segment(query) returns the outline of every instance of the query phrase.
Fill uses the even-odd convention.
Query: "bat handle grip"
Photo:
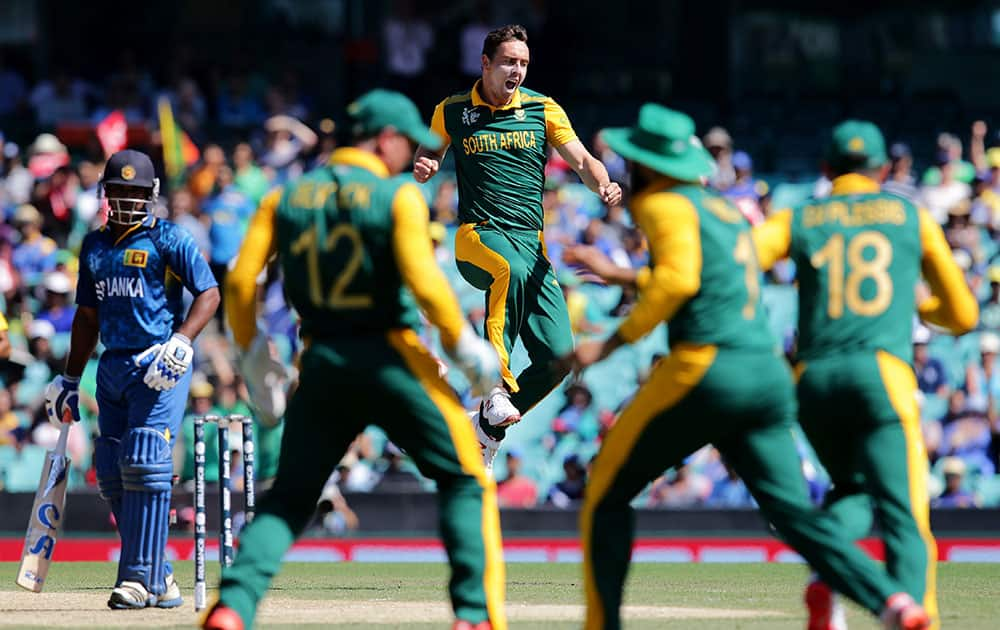
[[[72,422],[63,422],[61,426],[58,441],[54,452],[56,456],[61,457],[65,456],[70,426],[71,426]]]

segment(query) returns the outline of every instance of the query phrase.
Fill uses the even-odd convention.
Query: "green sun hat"
[[[885,164],[888,160],[884,138],[878,127],[871,122],[851,119],[843,122],[834,127],[826,155],[826,161],[834,169],[841,172],[847,172],[860,169],[875,169]]]
[[[716,169],[715,161],[695,135],[695,124],[688,115],[654,103],[647,103],[641,107],[637,124],[630,128],[615,128],[603,130],[602,135],[612,150],[624,158],[642,164],[657,172],[683,181],[696,182],[715,173]]]
[[[422,119],[416,106],[410,99],[401,93],[382,89],[376,89],[366,93],[350,104],[346,110],[352,121],[352,130],[356,136],[366,136],[376,134],[386,127],[392,127],[405,136],[423,146],[432,150],[438,150],[442,145],[442,139],[428,128]]]

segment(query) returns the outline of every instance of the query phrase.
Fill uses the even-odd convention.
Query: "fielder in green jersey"
[[[620,628],[619,612],[634,532],[634,515],[629,503],[646,484],[704,444],[712,442],[742,478],[776,531],[834,586],[895,627],[915,627],[926,615],[894,579],[853,544],[832,516],[811,505],[791,430],[795,414],[792,375],[777,351],[759,298],[759,271],[749,224],[733,205],[698,183],[714,171],[714,162],[694,136],[694,125],[689,116],[649,103],[641,109],[636,127],[605,131],[605,138],[612,149],[630,161],[636,192],[629,209],[650,244],[652,267],[635,277],[641,296],[628,317],[607,341],[583,344],[565,361],[577,371],[607,357],[618,348],[642,337],[667,320],[671,353],[659,363],[609,431],[594,462],[580,517],[584,561],[587,629]]]
[[[975,328],[979,308],[954,261],[941,229],[928,213],[901,196],[879,191],[888,170],[883,135],[873,123],[851,120],[834,128],[825,163],[833,182],[832,195],[777,212],[755,230],[754,237],[762,267],[768,269],[779,259],[789,257],[795,262],[799,287],[799,331],[796,369],[800,422],[834,483],[826,501],[829,511],[855,539],[870,533],[873,505],[885,545],[887,569],[916,600],[923,602],[935,629],[939,623],[935,589],[936,544],[930,529],[927,482],[928,462],[920,428],[916,380],[912,367],[912,324],[915,314],[958,335]],[[830,589],[816,580],[807,587],[806,602],[810,610],[810,628],[837,628],[839,611]],[[922,273],[933,294],[918,305],[914,292]]]
[[[499,360],[491,345],[477,335],[466,321],[432,253],[426,204],[416,185],[391,178],[409,165],[414,142],[434,142],[434,137],[422,122],[415,106],[404,95],[375,89],[348,107],[355,135],[354,146],[336,150],[326,165],[266,197],[255,215],[233,272],[227,277],[227,317],[238,345],[245,350],[253,345],[257,276],[274,253],[282,266],[287,297],[300,315],[304,346],[299,385],[289,403],[275,483],[261,501],[256,517],[240,535],[240,548],[233,566],[223,572],[218,603],[207,617],[205,628],[228,630],[252,627],[255,611],[287,551],[312,517],[324,483],[357,434],[371,421],[377,421],[427,476],[438,483],[441,534],[454,572],[449,587],[458,630],[503,630],[506,626],[504,607],[504,572],[495,486],[483,466],[471,425],[454,392],[439,375],[437,361],[423,346],[415,330],[419,306],[441,333],[442,345],[478,392],[486,392],[499,377]]]
[[[583,180],[609,206],[621,200],[620,185],[610,182],[605,166],[588,152],[575,134],[563,109],[553,99],[522,87],[529,60],[527,34],[522,26],[512,25],[492,31],[485,38],[482,57],[483,75],[469,91],[444,99],[434,111],[431,128],[446,140],[443,148],[419,147],[413,173],[418,182],[425,182],[437,172],[449,145],[454,147],[459,193],[459,227],[455,247],[459,270],[470,284],[486,292],[485,336],[495,347],[501,359],[502,381],[484,398],[476,425],[487,468],[491,467],[506,427],[512,425],[562,381],[566,373],[557,370],[555,360],[573,349],[572,332],[565,301],[542,241],[543,220],[542,197],[548,145],[555,148]],[[519,336],[532,363],[515,377],[510,368],[510,354]]]

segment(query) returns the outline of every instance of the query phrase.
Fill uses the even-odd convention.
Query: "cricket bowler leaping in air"
[[[150,157],[138,151],[124,150],[110,157],[98,187],[109,202],[108,224],[86,236],[81,249],[76,311],[65,373],[55,378],[46,389],[46,407],[52,422],[61,422],[67,409],[73,421],[79,421],[78,392],[80,376],[99,339],[106,348],[100,358],[97,379],[100,436],[95,441],[95,461],[100,495],[109,502],[117,523],[122,546],[116,582],[107,605],[112,609],[173,608],[183,603],[169,563],[164,560],[173,469],[172,447],[180,426],[189,390],[194,339],[213,316],[220,300],[216,281],[190,235],[179,226],[151,215],[150,207],[157,197],[158,184]],[[182,294],[185,287],[196,297],[185,319],[183,312]]]
[[[436,175],[448,147],[453,145],[459,195],[458,214],[461,225],[456,234],[455,251],[459,272],[468,282],[485,293],[485,336],[500,356],[502,379],[483,400],[474,422],[486,466],[489,471],[508,427],[516,423],[567,376],[556,359],[573,350],[573,337],[566,303],[543,243],[543,211],[541,205],[548,145],[555,148],[582,180],[608,207],[621,203],[621,187],[610,180],[605,166],[588,152],[575,133],[564,110],[553,99],[523,87],[529,63],[528,35],[523,26],[509,25],[490,31],[484,41],[482,52],[482,76],[471,89],[443,100],[434,111],[431,128],[445,143],[439,147],[419,147],[412,174],[419,184]],[[515,376],[510,367],[510,355],[518,338],[522,340],[531,364]]]

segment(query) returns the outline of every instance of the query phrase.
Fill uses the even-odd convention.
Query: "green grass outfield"
[[[290,563],[275,582],[260,627],[406,628],[410,630],[448,627],[445,591],[446,567],[440,564]],[[642,564],[632,567],[626,603],[636,608],[626,628],[769,629],[803,629],[804,615],[800,600],[806,569],[800,565],[761,564]],[[13,583],[17,563],[0,563],[0,575],[10,576],[0,583],[0,627],[192,627],[196,619],[191,607],[192,563],[180,562],[175,567],[187,601],[183,610],[110,612],[103,607],[116,571],[111,563],[55,563],[51,569],[45,593],[40,596],[21,591]],[[507,595],[512,628],[578,629],[581,599],[580,564],[519,564],[508,565]],[[1000,628],[1000,564],[942,564],[939,570],[939,589],[944,628],[967,630]],[[849,606],[850,628],[877,628],[873,618],[853,606]],[[218,566],[212,562],[209,584],[216,583]],[[721,610],[724,618],[711,618]]]

